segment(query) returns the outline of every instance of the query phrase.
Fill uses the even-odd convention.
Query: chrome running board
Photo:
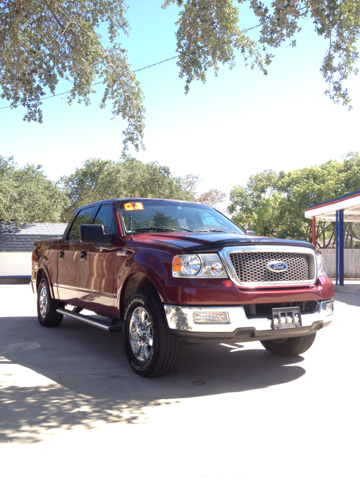
[[[85,315],[64,309],[60,308],[56,310],[59,313],[70,317],[88,324],[101,329],[105,330],[109,332],[120,332],[122,328],[118,326],[114,323],[109,324]]]

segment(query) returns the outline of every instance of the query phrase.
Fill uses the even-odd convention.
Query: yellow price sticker
[[[140,202],[130,202],[132,203],[128,203],[124,204],[124,207],[125,211],[143,210],[145,209],[142,203]]]

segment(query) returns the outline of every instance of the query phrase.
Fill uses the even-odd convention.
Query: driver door
[[[116,241],[111,244],[90,244],[82,243],[82,247],[83,257],[79,264],[79,299],[81,307],[104,315],[117,316],[117,266],[118,262],[117,251],[119,247],[115,245]],[[112,203],[103,203],[95,216],[93,223],[103,225],[105,234],[114,234],[114,241],[117,236],[117,231],[114,213],[114,208]]]

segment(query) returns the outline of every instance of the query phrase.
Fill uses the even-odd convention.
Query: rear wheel
[[[285,339],[261,341],[262,345],[271,353],[275,355],[285,357],[292,356],[296,356],[301,354],[307,351],[312,345],[316,337],[316,333],[300,337],[298,337]]]
[[[176,364],[179,348],[179,340],[170,332],[165,315],[163,306],[158,298],[154,295],[147,292],[139,292],[132,297],[128,303],[125,315],[124,330],[125,351],[130,365],[137,374],[148,377],[157,377],[170,373]]]
[[[63,317],[63,315],[56,312],[56,310],[65,306],[60,302],[56,301],[51,298],[49,285],[47,280],[44,276],[41,280],[39,284],[38,291],[37,306],[38,318],[40,324],[45,327],[55,327],[61,324]]]

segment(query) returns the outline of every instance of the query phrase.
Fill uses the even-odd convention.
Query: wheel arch
[[[37,293],[38,289],[41,279],[45,277],[46,278],[48,282],[51,295],[51,296],[53,299],[55,298],[53,288],[52,281],[51,283],[49,273],[45,265],[42,263],[37,273],[36,280],[36,291]]]
[[[142,290],[149,291],[158,298],[161,302],[162,300],[161,296],[153,281],[143,272],[138,271],[131,274],[127,277],[122,287],[120,295],[120,319],[123,319],[127,303],[132,296],[137,292]]]

